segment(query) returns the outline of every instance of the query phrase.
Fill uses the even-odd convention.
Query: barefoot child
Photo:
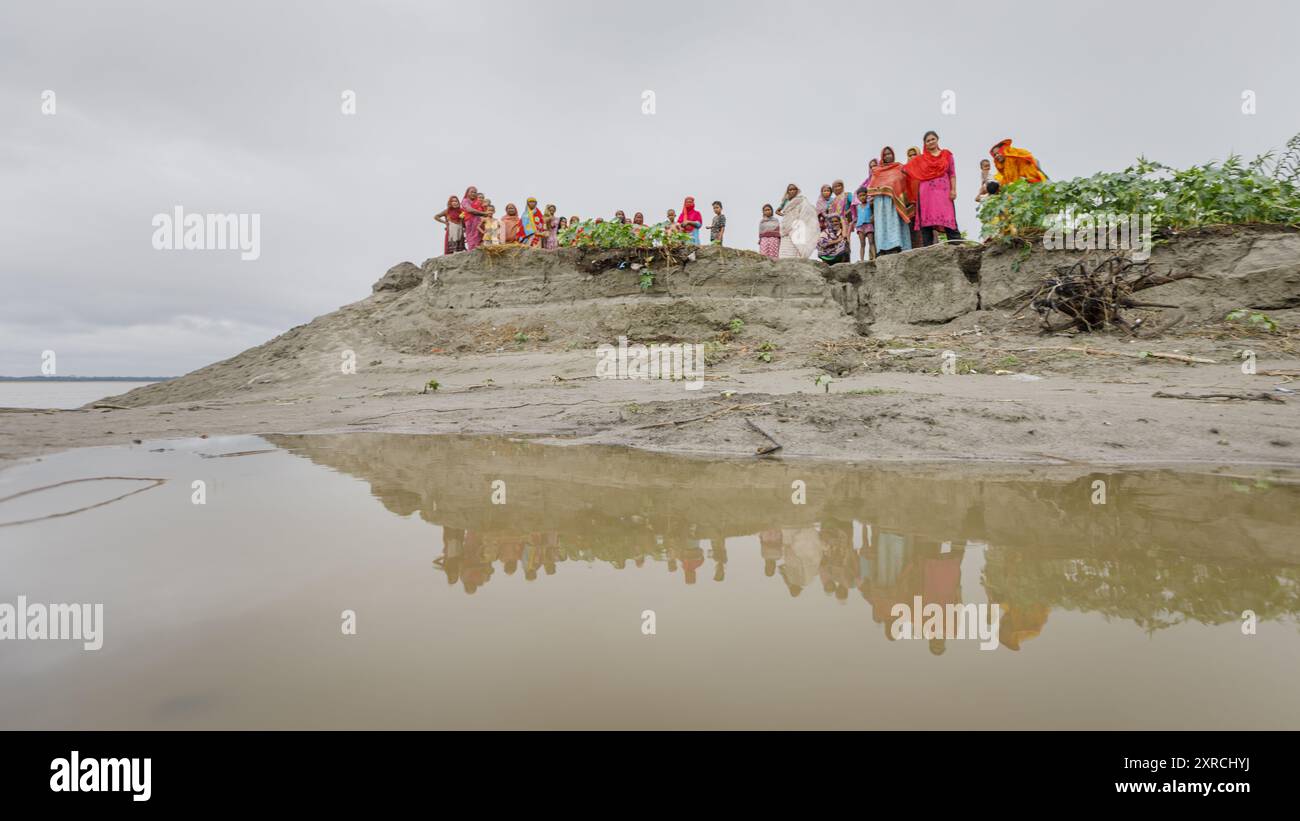
[[[874,226],[872,216],[872,207],[869,201],[868,189],[861,187],[856,191],[858,203],[856,225],[856,232],[860,240],[860,261],[868,259],[868,248],[870,252],[869,259],[875,260]]]
[[[723,207],[721,201],[714,201],[712,205],[714,216],[710,226],[710,243],[716,245],[722,245],[725,233],[726,217],[722,214]]]
[[[486,245],[496,245],[500,243],[500,237],[499,233],[500,225],[500,221],[495,218],[495,206],[490,204],[486,206],[486,216],[481,219],[478,227],[481,239],[479,244]]]

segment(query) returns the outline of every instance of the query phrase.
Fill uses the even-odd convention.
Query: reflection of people
[[[989,601],[999,604],[999,642],[1013,651],[1018,651],[1024,642],[1039,635],[1045,626],[1050,610],[1048,605],[1039,601],[1025,601],[1016,594],[1020,591],[1030,591],[1034,589],[1030,561],[1020,552],[1008,549],[986,550],[986,561],[984,574],[986,593]]]
[[[759,533],[760,547],[760,554],[764,564],[764,576],[769,577],[774,576],[777,568],[777,562],[781,558],[783,550],[783,538],[781,529],[763,531]]]
[[[725,568],[727,560],[727,549],[725,541],[725,537],[719,537],[711,540],[711,557],[715,563],[714,582],[722,582],[725,578]]]
[[[820,574],[824,592],[842,602],[847,602],[850,589],[856,586],[858,558],[853,548],[853,523],[839,520],[829,519],[821,523],[819,536],[825,550],[820,570]]]
[[[921,593],[924,604],[937,604],[943,606],[950,604],[959,604],[961,600],[961,589],[960,578],[962,557],[964,556],[964,545],[944,553],[941,548],[936,549],[922,560],[922,578]],[[936,655],[940,655],[946,650],[944,637],[930,639],[930,651]]]
[[[819,574],[823,549],[818,533],[813,527],[783,529],[783,552],[780,572],[792,596],[798,596]]]

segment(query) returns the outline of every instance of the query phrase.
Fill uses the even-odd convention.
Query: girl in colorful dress
[[[538,206],[538,200],[534,197],[529,197],[526,201],[525,209],[521,217],[522,243],[534,248],[540,248],[545,238],[546,229],[542,213]]]
[[[488,203],[485,212],[485,216],[479,220],[478,230],[480,238],[479,244],[493,246],[500,243],[500,221],[495,218],[495,207]]]
[[[446,229],[444,244],[444,254],[447,255],[466,250],[466,236],[463,213],[460,204],[460,199],[454,195],[449,197],[446,209],[434,216],[435,220],[445,225]]]
[[[778,259],[781,239],[780,228],[781,224],[780,219],[775,216],[773,207],[769,204],[765,204],[762,209],[762,217],[759,228],[759,249],[760,253],[772,259]]]
[[[558,218],[556,215],[557,210],[555,204],[547,204],[544,216],[546,231],[546,236],[542,247],[547,250],[555,250],[558,246],[558,235],[562,218]]]

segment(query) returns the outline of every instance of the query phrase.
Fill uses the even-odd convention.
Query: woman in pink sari
[[[461,200],[461,209],[464,215],[464,227],[466,250],[473,250],[481,243],[481,237],[479,227],[482,218],[486,216],[485,205],[480,194],[475,186],[469,186],[464,196]]]
[[[950,150],[940,149],[936,131],[927,131],[924,137],[925,150],[907,161],[905,171],[915,187],[918,207],[915,224],[920,230],[922,247],[934,244],[936,230],[942,231],[948,241],[960,240],[960,234],[957,228],[954,203],[956,196],[956,178],[954,161]]]

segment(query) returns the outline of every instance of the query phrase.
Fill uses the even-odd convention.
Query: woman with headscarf
[[[821,215],[821,228],[817,244],[817,254],[820,259],[828,264],[835,264],[850,261],[850,251],[847,238],[843,229],[843,220],[836,215],[828,211]]]
[[[540,248],[545,237],[546,231],[543,215],[538,206],[538,200],[534,197],[529,197],[526,202],[526,206],[521,221],[522,237],[520,241],[531,247]]]
[[[446,209],[434,216],[435,220],[445,225],[446,229],[444,244],[444,254],[448,255],[454,253],[466,250],[466,237],[463,213],[458,196],[453,195],[449,197]]]
[[[762,209],[762,217],[759,228],[759,249],[760,253],[772,259],[778,258],[781,244],[780,219],[775,216],[774,210],[770,204],[765,204]]]
[[[882,149],[879,165],[873,171],[867,186],[873,209],[874,235],[878,256],[912,249],[910,225],[912,215],[912,207],[908,197],[908,179],[901,164],[897,163],[892,148],[887,146]]]
[[[853,198],[846,192],[844,181],[839,179],[832,182],[831,191],[831,197],[828,202],[824,213],[836,216],[841,222],[842,233],[847,239],[852,232],[855,213]]]
[[[703,222],[701,214],[695,207],[695,201],[693,197],[687,196],[684,201],[683,208],[677,218],[677,223],[683,232],[689,234],[692,244],[699,245],[699,230]]]
[[[917,183],[914,179],[907,177],[907,195],[908,201],[912,206],[912,221],[910,227],[912,248],[920,248],[921,236],[918,210],[916,206],[919,193]],[[914,146],[907,148],[905,165],[921,153],[919,147]]]
[[[832,186],[829,184],[823,184],[819,189],[819,195],[814,204],[815,210],[819,216],[825,213],[828,206],[833,196]]]
[[[806,258],[814,251],[819,236],[818,215],[814,206],[802,194],[797,186],[792,183],[787,187],[787,198],[783,205],[780,232],[779,258]]]
[[[861,183],[860,188],[865,188],[869,187],[870,179],[871,175],[879,164],[880,161],[878,157],[869,159],[868,170],[868,177]]]
[[[481,219],[486,216],[486,204],[475,186],[469,186],[461,200],[461,209],[464,215],[463,222],[467,250],[473,250],[480,244],[482,235],[479,229]]]
[[[907,161],[905,171],[917,192],[917,223],[920,229],[922,246],[929,246],[935,242],[935,229],[940,229],[949,241],[960,240],[960,234],[957,228],[955,212],[956,185],[955,164],[950,150],[939,148],[937,131],[927,131],[924,138],[925,151]]]
[[[990,152],[997,170],[996,179],[1003,188],[1012,183],[1022,179],[1030,183],[1038,183],[1048,180],[1047,176],[1031,152],[1027,150],[1013,147],[1011,138],[1007,138],[994,145]]]
[[[512,203],[508,203],[506,207],[506,214],[501,220],[501,231],[500,240],[502,244],[508,244],[522,242],[524,238],[522,223],[517,211],[517,207]]]

